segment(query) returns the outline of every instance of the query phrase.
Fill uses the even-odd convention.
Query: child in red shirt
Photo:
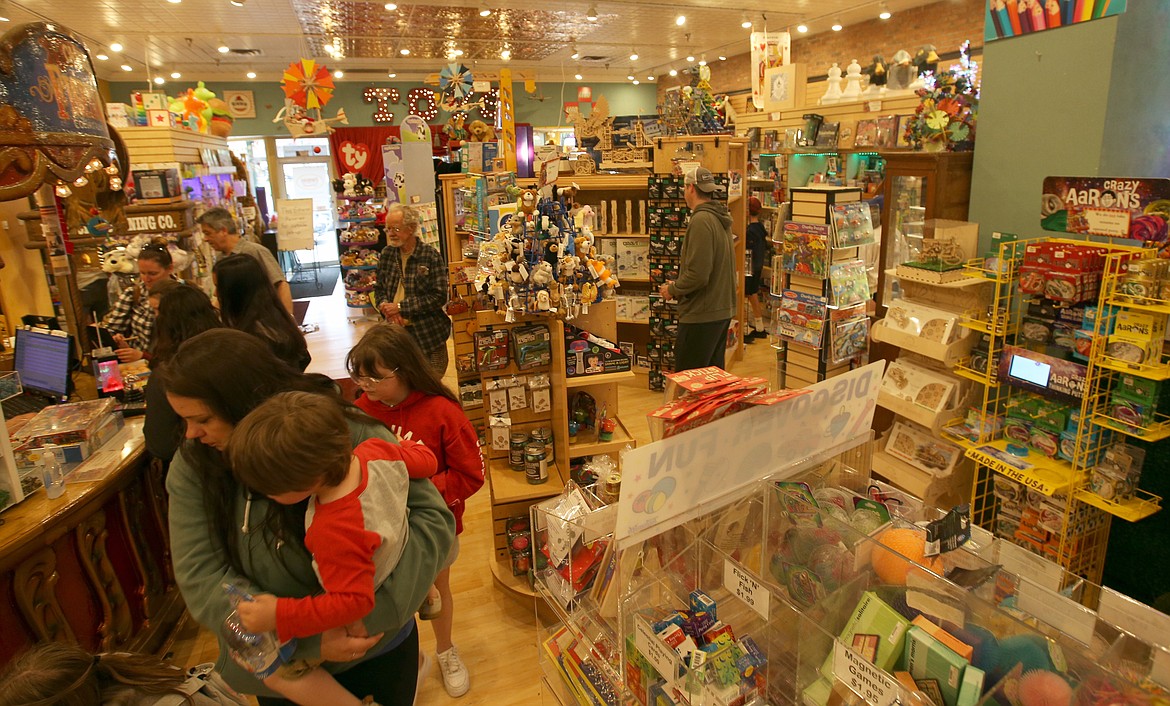
[[[466,694],[470,685],[468,672],[452,642],[453,600],[450,588],[450,568],[457,556],[465,501],[483,486],[484,480],[483,462],[477,434],[464,413],[457,397],[444,385],[411,335],[401,325],[385,323],[371,327],[346,357],[346,367],[363,393],[356,401],[357,406],[384,423],[400,438],[419,441],[436,454],[437,470],[432,479],[454,515],[456,523],[456,543],[446,566],[436,578],[435,584],[441,605],[432,623],[436,641],[436,651],[446,689],[452,698]]]
[[[345,409],[336,399],[307,392],[285,392],[273,396],[246,415],[233,432],[226,454],[239,483],[285,506],[309,500],[305,515],[305,546],[312,555],[323,593],[301,598],[284,598],[262,593],[236,607],[244,627],[255,634],[275,631],[280,642],[318,634],[345,625],[352,635],[365,635],[361,620],[373,609],[375,589],[386,580],[399,561],[408,533],[406,504],[409,478],[431,478],[436,468],[435,455],[424,445],[404,439],[397,444],[373,438],[352,447]],[[264,680],[266,686],[302,706],[326,705],[357,706],[360,702],[323,669],[298,670],[282,668]]]

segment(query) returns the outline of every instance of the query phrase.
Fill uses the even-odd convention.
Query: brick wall
[[[806,64],[809,82],[824,80],[827,69],[836,61],[843,69],[854,58],[863,66],[869,64],[875,54],[883,55],[888,61],[897,50],[905,48],[912,56],[922,44],[933,44],[941,55],[955,54],[963,41],[970,40],[973,55],[982,55],[985,0],[943,0],[933,4],[898,12],[889,20],[874,19],[866,22],[847,26],[840,32],[825,31],[803,38],[792,30],[793,36],[791,56],[794,62]],[[750,88],[750,51],[719,62],[716,57],[707,56],[711,70],[711,84],[716,93],[735,92]],[[660,78],[658,93],[682,83],[682,77],[672,78],[665,75]],[[939,66],[946,67],[955,62],[944,59]]]

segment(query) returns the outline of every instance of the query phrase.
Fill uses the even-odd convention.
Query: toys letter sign
[[[1091,177],[1049,177],[1044,180],[1041,210],[1043,230],[1136,239],[1152,247],[1166,248],[1170,215],[1170,179],[1159,178]]]

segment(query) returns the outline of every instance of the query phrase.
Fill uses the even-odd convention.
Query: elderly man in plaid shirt
[[[387,208],[385,227],[388,245],[380,255],[374,292],[379,311],[388,321],[405,325],[440,376],[445,374],[448,363],[447,338],[451,335],[452,325],[444,310],[448,297],[448,266],[437,249],[417,239],[422,217],[415,208],[396,202]]]

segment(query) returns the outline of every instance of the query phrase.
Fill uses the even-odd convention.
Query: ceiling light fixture
[[[510,49],[506,48],[500,52],[500,56],[502,60],[507,61],[511,59],[511,53]]]
[[[492,13],[491,8],[487,4],[485,0],[481,4],[479,12],[479,16],[484,17],[489,17]]]
[[[681,15],[677,16],[675,21],[676,25],[681,26],[685,25],[686,21],[686,15]]]
[[[101,61],[107,61],[109,58],[109,56],[103,53],[100,53],[95,55],[95,59],[96,58]]]
[[[653,81],[655,80],[655,76],[653,75],[648,75],[647,77],[647,81]]]
[[[888,7],[883,4],[879,13],[879,19],[886,20],[890,19],[892,17],[892,13],[889,11]]]
[[[798,33],[807,33],[809,29],[808,26],[802,23],[802,24],[797,25],[796,29]]]
[[[161,76],[157,76],[153,78],[153,82],[157,85],[161,85],[165,84],[165,80],[166,79]]]
[[[639,59],[639,55],[636,49],[637,48],[633,49],[629,57],[631,61],[636,61]]]
[[[119,43],[114,43],[109,46],[111,51],[116,52],[121,52],[123,49],[123,45]]]
[[[170,76],[172,79],[176,79],[176,80],[181,78],[181,73],[176,71],[171,73]]]
[[[249,71],[246,73],[246,77],[250,79],[254,79],[258,76],[257,75],[255,71]]]
[[[570,57],[572,60],[576,60],[580,58],[580,53],[575,47]]]
[[[831,26],[831,30],[835,32],[842,31],[843,27],[839,20],[835,20],[833,25]]]
[[[582,74],[578,73],[576,74],[575,75],[575,80],[579,81],[583,80],[583,78]]]
[[[635,80],[635,76],[633,74],[632,69],[631,67],[630,72],[627,76],[627,80],[631,81]]]
[[[741,24],[741,28],[748,29],[752,28],[753,24],[746,11],[742,16]]]
[[[388,11],[393,11],[397,9],[397,3],[389,2],[384,4],[384,9]]]
[[[725,55],[721,55],[718,57],[719,61],[726,61],[727,59],[727,57]]]
[[[595,5],[591,5],[588,10],[586,15],[586,19],[590,22],[596,22],[599,16]]]
[[[397,74],[392,70],[390,70],[387,75],[390,79],[396,78]]]
[[[7,4],[6,0],[0,0],[0,22],[9,22],[10,20]]]
[[[129,72],[133,71],[133,67],[128,64],[122,64],[120,68],[124,71]]]
[[[633,86],[634,85],[640,85],[640,81],[636,79],[632,81]]]
[[[344,71],[340,69],[337,69],[333,71],[333,77],[336,79],[340,79],[344,77]]]
[[[695,61],[695,57],[693,55],[689,55],[685,58],[688,63],[692,63]]]
[[[705,59],[699,61],[699,66],[705,66],[707,65],[707,61]]]
[[[171,4],[179,4],[183,1],[181,0],[166,0]]]
[[[672,69],[668,72],[670,77],[675,77],[679,74],[678,73],[677,69]]]
[[[410,54],[410,50],[406,48],[403,48],[399,50],[400,55],[404,56],[408,56]]]
[[[246,0],[229,0],[229,2],[232,6],[239,7],[244,7]]]
[[[230,50],[230,48],[226,45],[220,45],[218,48],[218,52],[222,54],[227,54]]]

